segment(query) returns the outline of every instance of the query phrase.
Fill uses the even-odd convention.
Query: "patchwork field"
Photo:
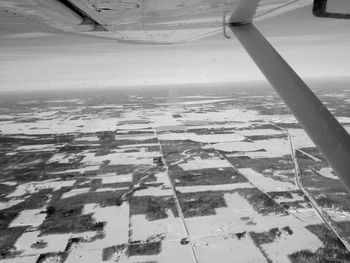
[[[37,94],[32,96],[9,95],[0,99],[0,262],[8,263],[117,262],[305,262],[350,262],[350,196],[317,149],[290,113],[270,89],[245,88],[223,89],[204,89],[199,97],[194,90],[177,90],[175,99],[163,91],[134,90],[115,92],[62,95]],[[335,94],[321,88],[318,93],[349,130],[350,124],[349,90],[342,89]]]

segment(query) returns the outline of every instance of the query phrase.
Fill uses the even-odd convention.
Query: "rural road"
[[[289,142],[290,142],[291,154],[293,160],[295,173],[295,182],[296,186],[300,189],[309,200],[312,206],[321,218],[328,226],[340,240],[349,252],[350,252],[350,245],[348,241],[344,238],[342,237],[338,231],[333,225],[328,216],[323,212],[321,207],[319,206],[315,200],[303,186],[300,179],[300,171],[297,160],[295,154],[295,150],[290,133],[285,129],[278,126],[279,125],[271,124],[274,126],[280,129],[285,132],[288,136]]]
[[[161,144],[158,140],[159,144],[160,153],[164,164],[165,169],[166,167],[166,172],[172,191],[177,208],[179,214],[182,221],[185,232],[192,250],[193,254],[194,261],[197,263],[199,263],[198,256],[197,256],[195,248],[189,232],[180,204],[180,203],[177,197],[175,188],[170,177],[168,167],[165,161],[165,159],[163,155],[163,152]],[[158,138],[156,129],[155,131],[154,129],[154,133],[157,139],[158,139]]]

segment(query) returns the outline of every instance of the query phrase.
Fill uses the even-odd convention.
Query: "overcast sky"
[[[75,88],[114,87],[167,85],[195,83],[223,83],[257,80],[264,79],[254,64],[234,37],[230,40],[223,38],[222,34],[187,44],[163,46],[154,46],[120,44],[112,41],[47,34],[23,35],[19,34],[5,37],[5,32],[0,30],[0,90],[23,90]],[[263,32],[277,49],[302,77],[308,78],[333,77],[345,77],[350,76],[350,21],[345,20],[323,19],[313,17],[310,6],[274,18],[257,23],[257,27]]]

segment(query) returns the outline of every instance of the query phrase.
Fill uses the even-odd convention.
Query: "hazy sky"
[[[4,36],[5,32],[0,30],[0,90],[18,90],[41,89],[108,87],[145,86],[175,84],[232,82],[263,79],[262,75],[234,37],[230,40],[223,38],[222,34],[187,44],[163,46],[153,45],[136,45],[120,44],[114,41],[46,34]],[[263,32],[277,49],[302,77],[311,78],[346,76],[350,76],[350,20],[340,20],[316,18],[312,16],[311,7],[307,7],[258,23],[257,27]]]

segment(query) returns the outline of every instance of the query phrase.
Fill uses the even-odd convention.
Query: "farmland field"
[[[107,262],[282,262],[350,262],[350,253],[346,248],[350,238],[350,196],[318,150],[278,97],[268,86],[244,86],[195,89],[175,89],[169,93],[163,89],[139,89],[57,93],[5,94],[0,98],[0,263]],[[329,87],[314,90],[349,131],[350,129],[350,89]],[[296,174],[300,177],[304,189],[300,189],[296,183]],[[320,211],[316,210],[310,199],[314,199]],[[330,221],[325,222],[320,213]]]

